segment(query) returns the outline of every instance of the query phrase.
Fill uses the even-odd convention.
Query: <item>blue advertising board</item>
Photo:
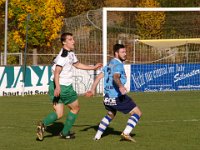
[[[131,65],[130,89],[130,91],[142,91],[146,92],[151,91],[169,91],[190,90],[200,90],[200,64],[141,64],[139,65]]]

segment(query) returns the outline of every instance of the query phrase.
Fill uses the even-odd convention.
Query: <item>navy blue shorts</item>
[[[106,109],[106,110],[111,111],[115,113],[118,111],[119,111],[125,114],[129,113],[132,109],[136,107],[136,103],[127,95],[123,95],[117,98],[112,98],[104,97],[104,105]]]

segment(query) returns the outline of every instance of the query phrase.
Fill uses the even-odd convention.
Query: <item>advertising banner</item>
[[[151,91],[169,91],[190,90],[200,90],[200,64],[142,64],[138,65],[131,65],[131,85],[130,90],[133,91],[142,91],[146,92]]]
[[[24,94],[25,95],[48,94],[48,86],[50,79],[51,72],[51,68],[48,66],[30,66],[26,67],[26,72],[25,69],[22,67],[21,66],[17,67],[12,66],[8,66],[6,67],[0,67],[0,96],[16,96]],[[24,76],[24,80],[23,78]]]
[[[0,67],[0,96],[9,96],[28,95],[47,94],[48,92],[48,88],[50,80],[51,74],[51,66],[28,66],[26,67],[26,71],[24,71],[24,67],[18,66],[7,66],[5,67]],[[101,70],[95,71],[89,71],[77,69],[73,69],[73,83],[72,83],[75,90],[78,94],[83,94],[88,90],[89,90],[96,76],[99,72]],[[101,81],[97,88],[96,92],[98,93],[102,93],[103,88],[102,87],[103,85]]]

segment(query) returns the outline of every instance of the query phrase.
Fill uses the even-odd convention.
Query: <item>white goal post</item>
[[[171,11],[175,12],[182,11],[200,11],[200,7],[172,7],[174,8],[168,7],[158,7],[154,8],[150,7],[151,8],[144,7],[146,8],[140,7],[131,8],[127,7],[104,7],[103,10],[102,28],[103,29],[102,32],[103,36],[102,34],[103,51],[103,64],[106,65],[107,63],[107,47],[108,49],[107,43],[108,45],[107,40],[107,13],[113,11],[119,12],[130,11],[140,12],[144,12],[153,11],[151,12],[158,11],[156,12],[165,11]]]

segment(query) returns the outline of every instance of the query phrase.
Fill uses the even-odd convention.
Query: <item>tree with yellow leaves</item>
[[[6,0],[0,0],[0,6],[5,3]]]
[[[19,48],[24,48],[25,44],[26,30],[26,26],[28,20],[28,43],[29,47],[36,47],[51,46],[52,42],[59,37],[58,36],[58,35],[63,25],[63,19],[64,7],[61,1],[62,0],[11,0],[13,1],[9,1],[8,10],[9,10],[8,14],[9,20],[9,39],[8,43],[13,46],[14,45],[18,47]],[[6,0],[0,0],[0,5],[4,4]],[[29,20],[27,19],[28,13],[30,16]]]
[[[165,13],[163,12],[138,12],[136,18],[137,35],[138,35],[142,38],[161,38],[162,34],[162,28],[165,22]],[[160,4],[155,0],[141,0],[139,4],[138,3],[138,7],[160,7]]]
[[[5,18],[3,14],[4,14],[4,9],[5,11],[4,5],[1,5],[5,3],[5,0],[0,0],[0,34],[1,32],[0,37],[0,51],[4,49],[4,27],[5,29],[4,22],[4,18]]]

